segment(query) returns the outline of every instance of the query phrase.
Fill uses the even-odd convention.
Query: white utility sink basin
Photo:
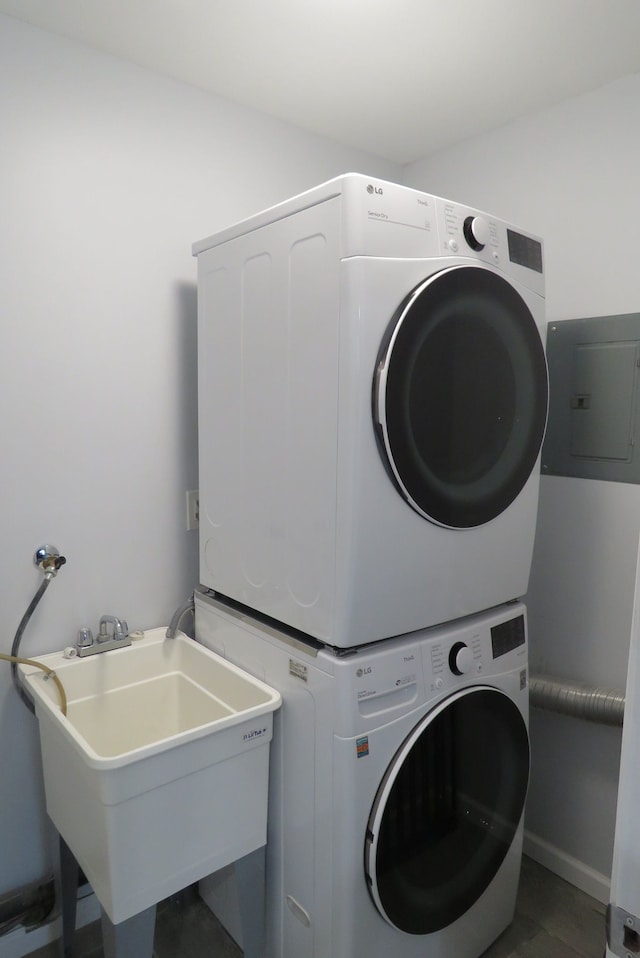
[[[183,634],[166,640],[164,628],[146,632],[128,647],[82,658],[65,658],[62,652],[37,657],[55,671],[65,690],[68,702],[67,716],[62,715],[57,685],[32,666],[20,666],[23,680],[34,701],[40,729],[47,811],[84,871],[113,924],[123,921],[180,889],[266,844],[269,743],[272,737],[273,713],[281,704],[280,694]]]

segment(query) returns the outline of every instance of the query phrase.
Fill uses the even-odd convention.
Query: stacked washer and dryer
[[[349,173],[197,243],[199,315],[200,586],[196,596],[196,638],[281,691],[284,702],[273,729],[266,872],[267,958],[477,958],[513,919],[529,766],[526,608],[516,600],[527,590],[536,522],[540,454],[549,394],[544,349],[544,282],[541,241],[475,209],[383,181]],[[209,903],[236,937],[232,877],[227,874],[211,880]]]

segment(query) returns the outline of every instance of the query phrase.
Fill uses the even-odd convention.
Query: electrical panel
[[[550,398],[548,426],[542,453],[542,473],[546,474],[624,482],[640,483],[640,389],[640,314],[630,314],[576,319],[549,323],[547,333],[547,359],[549,368]]]

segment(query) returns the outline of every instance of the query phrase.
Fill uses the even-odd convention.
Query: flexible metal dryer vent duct
[[[543,675],[530,675],[530,703],[532,707],[544,710],[552,711],[603,724],[623,726],[625,694],[617,690],[594,688],[584,684]]]

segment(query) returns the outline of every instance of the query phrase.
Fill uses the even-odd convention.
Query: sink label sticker
[[[252,729],[243,735],[243,742],[247,743],[262,737],[268,733],[267,727],[262,727],[260,728]]]

